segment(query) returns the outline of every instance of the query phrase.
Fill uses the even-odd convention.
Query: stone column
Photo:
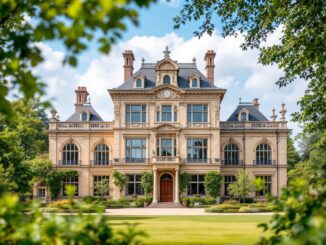
[[[180,203],[179,198],[179,170],[177,167],[175,170],[175,202],[174,200],[175,204],[179,204]]]
[[[153,189],[153,199],[152,203],[155,204],[159,203],[158,202],[157,197],[157,168],[153,168],[153,186],[154,184]]]

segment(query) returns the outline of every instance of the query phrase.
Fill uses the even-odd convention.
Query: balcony
[[[243,165],[243,160],[234,159],[230,160],[224,160],[226,159],[222,160],[221,159],[221,163],[223,167],[242,167]]]
[[[253,161],[253,165],[259,167],[265,167],[274,166],[276,165],[276,161],[275,160],[271,160],[265,159],[267,160],[255,160]]]
[[[99,130],[112,130],[114,125],[113,126],[113,122],[50,122],[49,125],[49,130],[94,130],[94,131]]]
[[[135,164],[135,165],[139,164],[143,165],[141,164],[148,164],[150,159],[146,158],[115,158],[113,162],[113,164],[119,165],[120,164],[131,164],[131,165]]]
[[[152,162],[155,164],[181,164],[183,162],[181,158],[177,156],[156,156],[152,158]]]
[[[287,122],[272,122],[266,121],[268,122],[220,122],[220,128],[223,129],[227,130],[252,129],[287,129]]]
[[[112,160],[103,160],[105,161],[101,160],[103,161],[99,160],[90,160],[90,165],[92,166],[99,167],[103,167],[112,165]]]
[[[210,164],[212,163],[212,159],[208,158],[204,159],[198,159],[186,158],[188,159],[184,159],[184,163],[189,164]]]
[[[149,123],[136,122],[134,123],[125,123],[125,127],[128,128],[136,128],[134,129],[143,128],[147,128],[149,127]]]
[[[59,160],[58,163],[59,166],[79,166],[81,165],[81,161],[79,160]]]

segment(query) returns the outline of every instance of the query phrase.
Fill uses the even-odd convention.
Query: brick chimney
[[[123,52],[124,64],[124,81],[128,80],[133,74],[133,68],[134,70],[133,63],[134,59],[135,61],[134,55],[132,51],[133,50],[125,50],[124,54]]]
[[[253,106],[258,110],[259,110],[260,102],[259,104],[258,98],[254,98],[252,102]]]
[[[213,50],[207,50],[206,54],[205,55],[204,59],[206,62],[206,67],[205,67],[208,80],[210,81],[210,83],[214,84],[214,70],[215,66],[214,63],[214,59],[216,55],[215,51]]]
[[[87,102],[87,98],[89,94],[87,91],[86,87],[79,86],[77,89],[76,91],[75,89],[76,97],[75,110],[77,110],[79,106],[80,106]]]

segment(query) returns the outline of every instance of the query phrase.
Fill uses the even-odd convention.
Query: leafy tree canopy
[[[90,0],[75,0],[71,1],[61,0],[52,0],[48,1],[38,0],[3,0],[0,4],[0,77],[1,81],[0,86],[0,113],[10,117],[13,111],[10,101],[6,97],[13,88],[22,93],[27,100],[38,94],[44,94],[45,84],[31,72],[31,68],[37,66],[43,59],[38,43],[43,41],[56,40],[63,44],[66,49],[66,55],[64,63],[68,63],[73,66],[77,66],[77,55],[86,49],[91,41],[95,41],[98,45],[100,52],[107,53],[110,51],[112,44],[116,43],[121,37],[123,32],[126,31],[126,20],[131,21],[134,25],[138,25],[138,16],[137,9],[149,6],[151,2],[155,2],[155,0],[112,0],[108,1]]]
[[[294,114],[294,120],[301,123],[305,123],[304,133],[311,133],[321,129],[324,136],[319,142],[319,146],[325,148],[326,144],[326,102],[325,98],[326,90],[326,71],[325,67],[326,59],[326,36],[325,32],[326,28],[326,3],[324,0],[304,1],[295,0],[273,1],[265,0],[261,1],[253,0],[186,0],[180,14],[174,18],[175,28],[179,28],[192,20],[198,21],[203,20],[199,28],[194,34],[200,36],[205,33],[212,34],[215,28],[214,17],[219,16],[222,23],[224,36],[236,36],[240,34],[244,36],[244,41],[241,46],[245,51],[249,48],[260,48],[260,53],[259,62],[265,65],[277,64],[283,71],[284,75],[278,79],[277,83],[280,87],[285,86],[294,81],[294,79],[299,78],[309,81],[309,84],[304,96],[298,102],[301,108],[300,112]],[[267,47],[265,42],[270,33],[274,33],[278,28],[282,29],[282,34],[278,43]]]

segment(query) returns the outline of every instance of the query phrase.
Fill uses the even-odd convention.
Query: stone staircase
[[[176,204],[172,202],[160,202],[156,204],[151,204],[147,207],[150,208],[183,208],[185,207],[180,204],[181,203]]]

